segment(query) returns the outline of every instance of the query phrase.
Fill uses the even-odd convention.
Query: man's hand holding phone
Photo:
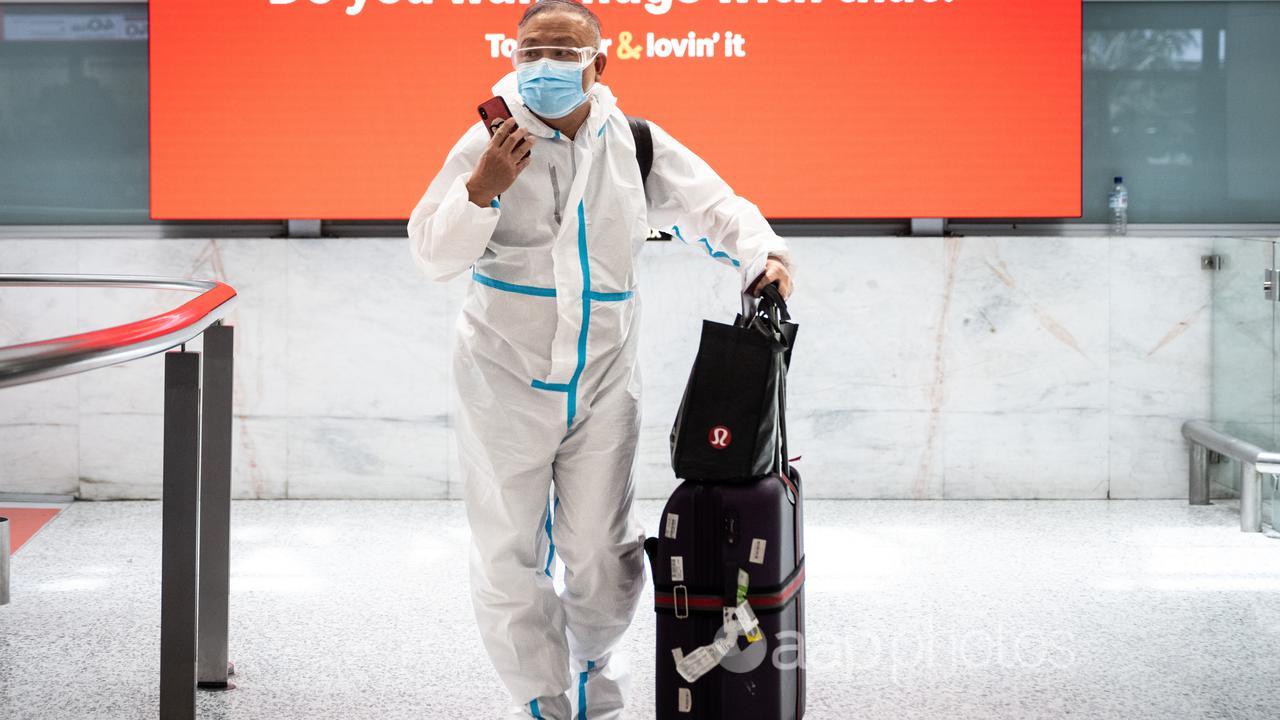
[[[489,207],[492,200],[510,187],[518,175],[531,161],[531,150],[536,138],[523,128],[518,128],[514,120],[494,118],[493,122],[498,125],[476,167],[466,184],[471,202],[482,207]]]

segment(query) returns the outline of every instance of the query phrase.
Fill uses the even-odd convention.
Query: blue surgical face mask
[[[588,98],[582,87],[583,64],[544,58],[533,62],[520,64],[517,68],[518,90],[525,104],[535,113],[543,117],[552,119],[564,117],[581,105]]]

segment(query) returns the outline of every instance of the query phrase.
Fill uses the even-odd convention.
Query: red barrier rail
[[[0,274],[0,287],[91,287],[173,289],[200,293],[197,297],[165,313],[122,325],[68,336],[24,343],[0,348],[0,388],[72,374],[124,362],[160,352],[187,342],[224,317],[233,305],[237,291],[223,282],[143,276],[109,276],[50,274],[28,275]]]

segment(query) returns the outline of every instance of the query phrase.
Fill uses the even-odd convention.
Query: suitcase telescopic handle
[[[790,481],[789,457],[787,445],[786,412],[786,382],[787,370],[785,362],[778,362],[778,369],[778,444],[778,455],[775,461],[775,467],[781,476]]]

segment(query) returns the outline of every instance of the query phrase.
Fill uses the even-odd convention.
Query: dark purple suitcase
[[[802,502],[799,473],[789,467],[789,482],[776,472],[750,483],[733,485],[688,481],[681,484],[667,502],[659,527],[659,537],[649,539],[645,545],[653,569],[657,618],[656,689],[657,720],[801,720],[806,703],[803,640],[803,595],[804,567]],[[747,570],[750,582],[747,597],[759,620],[764,640],[749,644],[745,637],[738,636],[737,648],[705,675],[690,683],[678,673],[673,649],[678,648],[686,655],[715,640],[724,620],[722,607],[736,605],[737,569]],[[679,558],[676,570],[684,575],[673,580],[673,557]]]

